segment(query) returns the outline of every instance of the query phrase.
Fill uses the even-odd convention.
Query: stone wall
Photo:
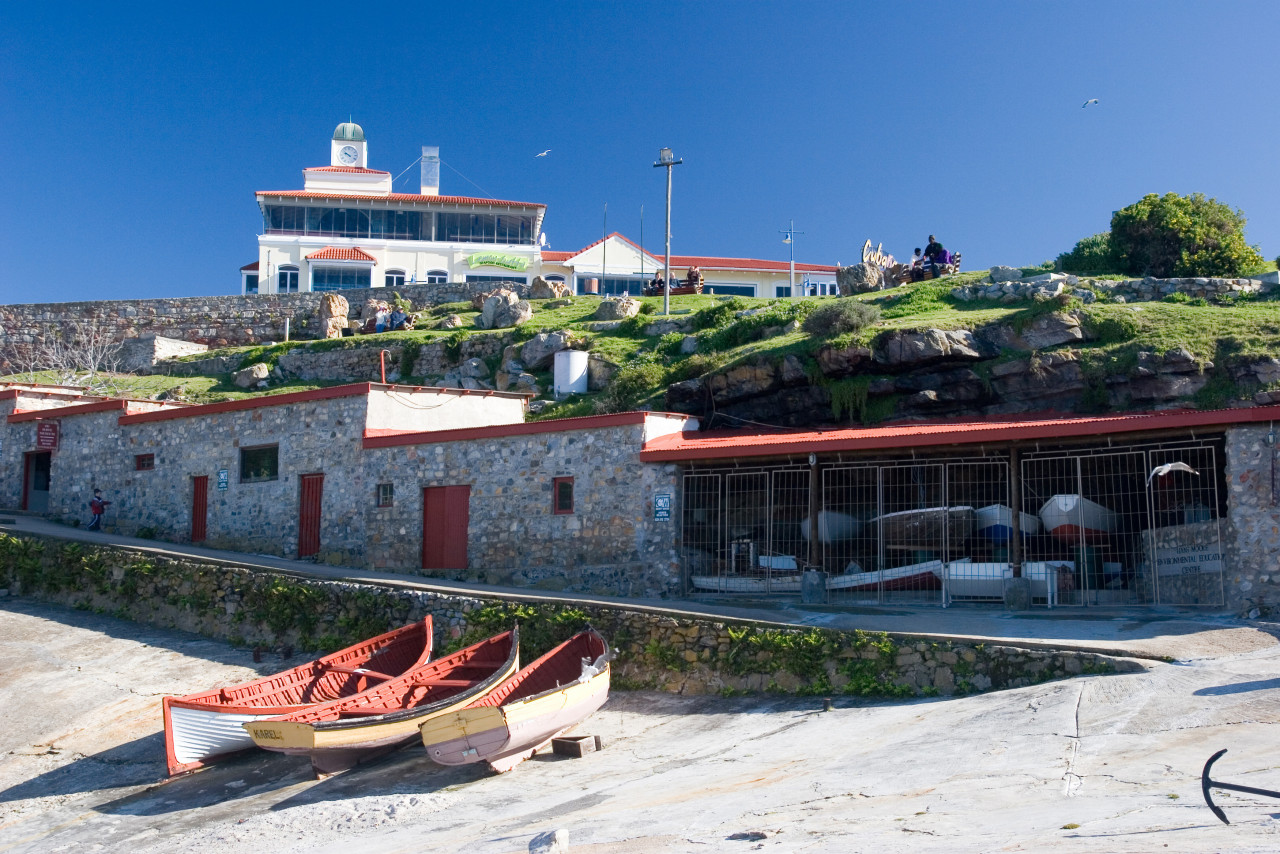
[[[636,457],[644,439],[642,423],[568,430],[549,425],[547,432],[365,450],[369,483],[391,482],[397,491],[394,506],[369,510],[366,560],[371,567],[391,569],[420,566],[423,486],[469,486],[468,569],[422,571],[443,577],[499,585],[641,597],[667,596],[683,589],[678,545],[679,518],[654,521],[654,498],[657,494],[680,495],[680,469],[674,464],[641,464]],[[553,481],[560,476],[574,478],[574,513],[554,514],[552,503]]]
[[[534,603],[506,597],[471,596],[295,578],[225,565],[174,559],[139,550],[90,546],[37,536],[11,537],[0,533],[0,585],[4,591],[152,625],[191,631],[237,644],[328,652],[428,615],[434,619],[437,649],[456,647],[520,623],[522,660],[528,661],[589,621],[616,647],[613,682],[616,689],[642,688],[689,694],[770,692],[805,695],[884,697],[946,696],[1017,687],[1085,673],[1131,672],[1142,668],[1135,660],[1067,650],[1030,649],[905,635],[797,628],[733,620],[690,619],[659,610],[618,608],[584,603]]]
[[[1276,444],[1274,425],[1253,425],[1233,428],[1227,432],[1226,453],[1226,478],[1228,490],[1228,515],[1224,533],[1226,540],[1226,596],[1229,610],[1247,618],[1273,617],[1280,613],[1280,445]]]
[[[51,329],[75,321],[96,324],[118,340],[154,335],[217,347],[284,341],[287,320],[292,340],[321,338],[319,312],[321,293],[234,295],[142,300],[120,300],[0,305],[0,341],[7,336],[19,341],[32,341]],[[357,314],[368,298],[389,300],[394,292],[413,303],[415,311],[441,303],[468,300],[474,295],[498,288],[497,282],[404,285],[396,289],[376,288],[339,291]],[[507,282],[506,286],[527,295],[528,284]]]
[[[1275,286],[1273,282],[1242,278],[1212,278],[1206,277],[1159,279],[1151,277],[1125,280],[1098,279],[1060,273],[1047,273],[1023,278],[1019,269],[1007,267],[992,267],[987,281],[976,284],[952,289],[952,296],[963,302],[982,300],[1010,303],[1026,300],[1052,299],[1064,293],[1080,297],[1086,303],[1094,301],[1099,294],[1120,302],[1158,301],[1174,293],[1208,300],[1233,299],[1271,292]]]

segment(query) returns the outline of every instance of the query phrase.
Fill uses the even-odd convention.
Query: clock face
[[[339,151],[339,158],[340,162],[346,165],[352,165],[358,160],[358,150],[353,146],[348,145],[342,147]]]

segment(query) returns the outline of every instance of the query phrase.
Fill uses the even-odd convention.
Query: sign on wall
[[[36,448],[43,450],[48,450],[57,449],[59,445],[59,423],[55,421],[38,421],[36,431]]]
[[[671,517],[672,502],[672,498],[671,494],[659,494],[655,496],[654,507],[654,521],[670,521]]]
[[[227,489],[229,480],[229,470],[223,470],[217,471],[217,489],[222,490]]]
[[[530,260],[526,257],[518,256],[495,252],[481,252],[468,256],[467,263],[471,269],[481,266],[494,266],[517,271],[526,271]]]

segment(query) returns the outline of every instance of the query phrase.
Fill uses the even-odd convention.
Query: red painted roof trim
[[[650,415],[664,415],[668,413],[628,412],[616,414],[580,417],[481,427],[407,433],[393,433],[389,431],[365,431],[363,445],[366,449],[465,441],[578,430],[601,429],[619,426],[642,425]]]
[[[1078,418],[1049,418],[1002,421],[903,424],[894,426],[764,434],[733,431],[664,435],[647,443],[639,456],[643,462],[721,459],[929,447],[963,444],[1041,440],[1159,430],[1170,430],[1200,427],[1223,427],[1243,423],[1280,421],[1280,405],[1208,411],[1175,411]]]
[[[178,409],[123,415],[119,420],[120,424],[135,424],[250,410],[271,406],[280,406],[314,401],[366,395],[376,386],[372,383],[356,383],[298,392],[269,395],[224,402],[189,406]],[[379,386],[386,389],[391,386]]]
[[[7,420],[11,423],[41,420],[121,410],[127,413],[131,405],[143,403],[180,408],[191,406],[191,404],[149,401],[121,398],[113,398],[94,402],[50,409],[30,410],[18,410],[8,416]]]
[[[293,198],[334,199],[414,202],[428,202],[448,204],[527,207],[545,209],[545,204],[505,200],[486,199],[470,197],[439,196],[397,193],[392,193],[383,195],[322,192],[307,190],[291,190],[289,191],[256,191],[256,196],[269,196]]]
[[[101,400],[102,398],[94,396],[69,393],[45,392],[28,389],[7,389],[0,392],[0,400],[16,400],[23,396],[45,398],[43,399],[54,398],[72,400]]]

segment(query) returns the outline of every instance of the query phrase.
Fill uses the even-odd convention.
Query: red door
[[[469,486],[443,486],[423,488],[423,522],[422,567],[426,569],[467,569],[468,560]]]
[[[298,543],[298,558],[304,558],[318,554],[320,546],[321,499],[322,495],[324,474],[303,474],[300,479],[300,497]]]
[[[192,498],[190,541],[196,543],[206,541],[207,535],[208,476],[196,476],[192,478],[193,487]]]

